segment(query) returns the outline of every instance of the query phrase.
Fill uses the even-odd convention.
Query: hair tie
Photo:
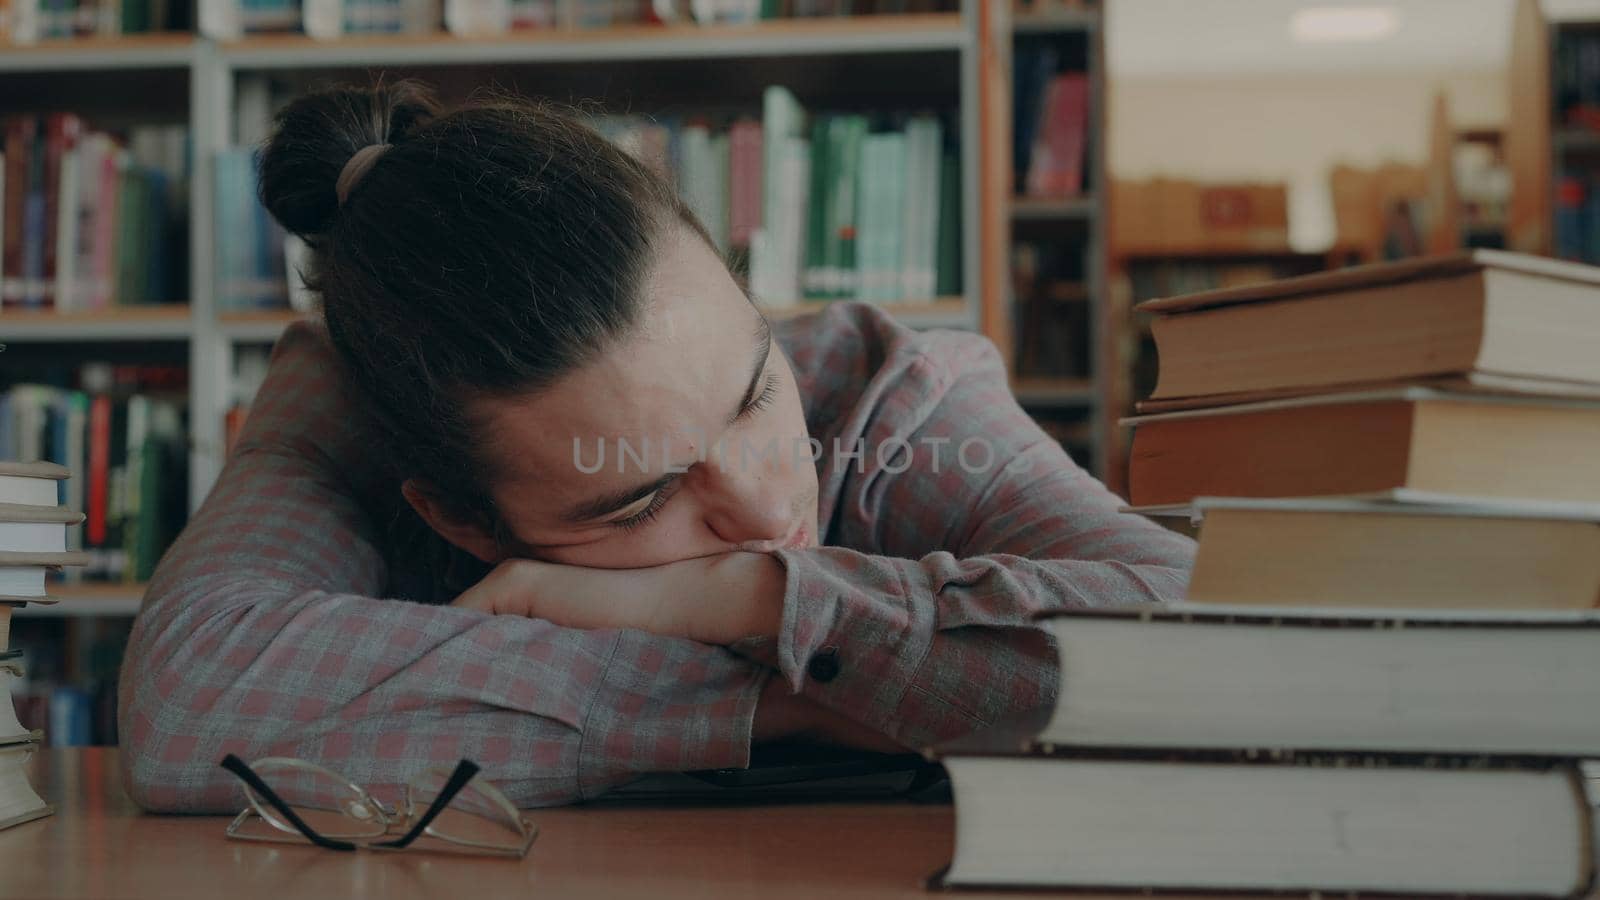
[[[342,169],[336,182],[336,196],[340,207],[344,206],[350,192],[361,180],[379,157],[393,145],[387,143],[375,143],[364,147],[354,153]]]

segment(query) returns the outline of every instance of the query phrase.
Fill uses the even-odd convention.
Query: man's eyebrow
[[[621,509],[663,489],[683,473],[677,472],[670,472],[657,479],[635,487],[612,492],[583,501],[571,507],[561,515],[563,521],[576,524],[597,519]]]
[[[758,312],[758,325],[754,333],[758,342],[750,379],[745,392],[732,414],[727,417],[724,425],[731,426],[748,409],[761,387],[761,374],[765,370],[772,346],[771,329],[766,317]]]
[[[601,518],[638,501],[666,487],[680,476],[682,472],[670,472],[651,482],[585,500],[569,508],[561,517],[564,522],[578,524]],[[762,373],[766,367],[772,345],[771,328],[766,318],[758,313],[758,323],[754,333],[758,343],[750,380],[736,410],[726,419],[726,424],[731,426],[754,400],[760,387]]]

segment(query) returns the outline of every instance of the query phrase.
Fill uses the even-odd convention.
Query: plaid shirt
[[[156,571],[128,647],[119,697],[126,782],[136,802],[157,811],[232,812],[240,803],[239,787],[216,763],[229,751],[248,759],[277,754],[315,761],[386,793],[421,768],[471,757],[521,806],[556,804],[591,798],[644,772],[746,765],[757,698],[769,677],[908,746],[926,746],[1053,703],[1058,677],[1054,646],[1029,620],[1044,610],[1176,599],[1193,558],[1190,541],[1117,509],[1120,501],[1076,465],[1016,404],[993,344],[965,332],[913,332],[868,305],[839,303],[814,316],[774,324],[793,364],[811,433],[826,448],[819,461],[821,548],[778,552],[788,572],[780,637],[721,648],[632,630],[575,630],[524,617],[493,616],[445,604],[480,572],[425,531],[380,466],[322,329],[296,325],[281,338],[239,444],[212,492]]]

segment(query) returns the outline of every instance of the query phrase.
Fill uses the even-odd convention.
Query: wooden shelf
[[[48,594],[59,601],[52,604],[31,603],[15,610],[14,616],[22,617],[134,616],[139,610],[147,585],[138,584],[82,582],[75,584],[53,584],[48,586]]]
[[[190,308],[184,304],[119,307],[89,312],[75,313],[0,311],[0,343],[147,340],[155,339],[186,340],[192,335]]]
[[[1098,205],[1093,197],[1054,198],[1014,197],[1011,202],[1011,216],[1014,221],[1046,221],[1089,220],[1098,213]]]
[[[1012,19],[1014,32],[1020,34],[1045,34],[1089,31],[1099,26],[1101,18],[1100,10],[1089,8],[1082,9],[1064,9],[1047,12],[1031,12],[1014,14]]]
[[[1578,128],[1567,128],[1553,132],[1552,140],[1557,156],[1581,153],[1591,154],[1600,152],[1600,132]]]
[[[732,58],[855,54],[960,49],[966,40],[959,13],[935,13],[776,20],[740,25],[624,25],[605,28],[532,30],[491,37],[463,38],[444,33],[423,35],[362,35],[325,42],[297,35],[263,35],[219,45],[222,61],[235,68],[252,69],[394,65],[496,64],[577,61]]]
[[[292,324],[303,319],[311,318],[315,315],[291,310],[272,310],[264,311],[225,313],[218,317],[218,331],[233,342],[258,343],[274,342]]]
[[[1099,396],[1091,379],[1080,378],[1032,377],[1019,377],[1012,380],[1012,390],[1019,403],[1025,407],[1044,408],[1087,408],[1096,405]]]
[[[187,68],[193,60],[196,38],[190,33],[155,33],[106,38],[53,39],[31,44],[0,43],[0,72],[173,68]]]
[[[919,328],[948,327],[955,328],[970,328],[972,323],[972,311],[967,301],[960,297],[940,297],[929,302],[919,303],[899,301],[891,303],[873,304],[907,326]],[[785,319],[822,311],[834,300],[806,301],[790,307],[763,307],[762,311],[771,319]]]

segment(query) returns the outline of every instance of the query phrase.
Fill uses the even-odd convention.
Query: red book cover
[[[104,393],[92,398],[89,419],[88,484],[85,532],[86,543],[91,547],[102,547],[107,539],[107,509],[108,511],[112,398]]]
[[[758,122],[746,119],[735,123],[730,130],[730,245],[737,247],[748,247],[753,231],[762,225],[762,127]]]
[[[23,303],[25,291],[23,280],[23,236],[26,198],[28,193],[29,154],[34,142],[37,121],[32,116],[20,115],[6,119],[4,132],[5,184],[3,216],[3,254],[0,258],[0,302],[7,306]]]
[[[1028,194],[1038,196],[1075,196],[1082,192],[1088,110],[1088,78],[1082,73],[1066,73],[1054,77],[1048,86],[1045,101],[1041,106],[1042,121],[1036,131],[1035,147],[1027,184]]]
[[[81,130],[81,119],[70,113],[52,113],[45,118],[46,140],[45,178],[44,187],[43,254],[44,264],[41,288],[45,308],[55,306],[55,278],[57,270],[57,230],[58,216],[74,212],[59,209],[62,168],[65,155],[76,146]]]

